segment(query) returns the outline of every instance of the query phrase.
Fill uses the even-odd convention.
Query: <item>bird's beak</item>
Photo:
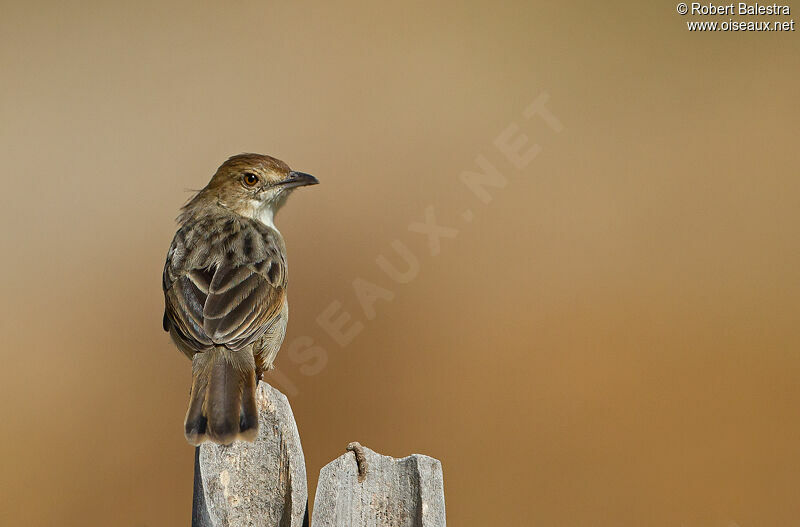
[[[293,171],[289,173],[289,177],[277,184],[284,188],[291,188],[318,184],[319,182],[315,177],[309,174],[305,173]]]

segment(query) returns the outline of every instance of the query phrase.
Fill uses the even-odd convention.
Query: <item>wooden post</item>
[[[305,462],[295,421],[287,397],[266,383],[260,381],[257,391],[257,403],[259,415],[258,437],[254,443],[238,441],[229,446],[221,446],[206,442],[197,448],[195,458],[195,473],[192,527],[236,527],[240,526],[265,527],[300,527],[307,524],[307,488]]]
[[[446,527],[442,466],[438,460],[424,455],[416,454],[400,459],[381,455],[356,443],[351,443],[348,447],[349,452],[328,464],[321,470],[316,492],[311,527]]]
[[[260,382],[257,391],[259,422],[258,437],[254,443],[237,441],[228,447],[205,443],[196,449],[192,527],[308,527],[308,510],[305,462],[295,421],[287,398],[268,384]],[[438,460],[424,455],[416,454],[400,459],[381,455],[356,443],[350,443],[345,454],[323,467],[320,473],[311,527],[446,527],[442,467]]]

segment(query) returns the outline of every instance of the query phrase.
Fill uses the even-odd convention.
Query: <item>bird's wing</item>
[[[258,262],[242,265],[222,265],[216,271],[210,284],[203,311],[204,323],[204,331],[215,344],[223,344],[228,348],[236,350],[248,345],[261,338],[279,313],[283,303],[285,288],[278,277],[285,274],[281,258],[274,259],[269,258]]]
[[[195,226],[195,231],[176,234],[165,268],[164,283],[166,304],[165,323],[173,324],[179,336],[194,350],[203,351],[219,344],[237,351],[261,338],[279,314],[284,301],[286,281],[286,264],[279,236],[269,228],[249,222],[238,222],[226,236],[224,229],[211,228],[211,233],[204,232],[208,227]]]

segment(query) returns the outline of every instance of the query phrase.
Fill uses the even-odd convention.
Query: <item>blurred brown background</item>
[[[615,526],[774,526],[800,522],[800,453],[798,449],[800,268],[798,155],[800,63],[797,33],[689,33],[673,3],[409,2],[290,3],[237,1],[229,3],[3,3],[0,24],[0,142],[3,166],[2,361],[0,525],[172,526],[189,524],[193,452],[181,435],[191,367],[162,330],[161,270],[178,209],[228,155],[244,151],[271,153],[320,178],[322,185],[296,193],[277,220],[290,248],[292,313],[287,343],[310,336],[327,362],[300,360],[283,350],[273,383],[290,396],[304,444],[312,489],[320,468],[354,440],[394,457],[421,451],[442,460],[450,525]],[[485,205],[458,179],[483,154],[508,180]],[[519,171],[492,144],[512,123],[542,148],[540,155]],[[364,328],[347,346],[339,346],[315,320],[334,301]],[[419,261],[419,273],[409,284],[396,284],[375,264],[379,254],[402,266],[390,244],[403,242]],[[433,257],[425,236],[407,229],[431,206],[439,223],[459,230]],[[375,302],[375,320],[368,320],[351,286],[359,277],[391,291],[395,298]],[[539,119],[525,120],[521,112],[543,92],[565,130],[556,134]]]

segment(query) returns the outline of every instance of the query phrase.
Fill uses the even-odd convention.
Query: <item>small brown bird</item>
[[[287,266],[284,241],[273,223],[274,216],[294,188],[318,183],[317,179],[308,174],[292,171],[284,162],[266,155],[240,154],[230,158],[220,166],[206,187],[201,190],[184,206],[178,219],[179,227],[168,252],[163,274],[165,301],[164,327],[180,350],[192,359],[192,384],[189,407],[185,419],[185,437],[194,446],[207,440],[228,445],[235,439],[255,440],[258,422],[255,398],[256,385],[265,370],[270,369],[283,340],[288,319],[287,288]]]

